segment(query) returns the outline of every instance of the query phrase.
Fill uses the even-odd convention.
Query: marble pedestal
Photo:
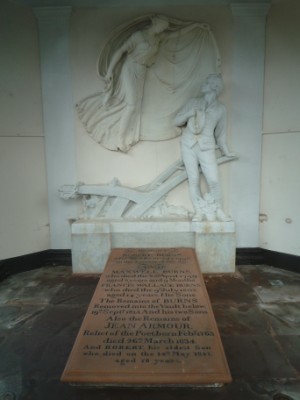
[[[192,222],[188,220],[176,220],[139,221],[133,220],[79,220],[72,224],[72,264],[74,273],[99,273],[103,271],[111,250],[115,248],[167,248],[182,247],[195,249],[200,266],[203,273],[233,273],[235,269],[235,253],[236,249],[235,234],[235,222]]]

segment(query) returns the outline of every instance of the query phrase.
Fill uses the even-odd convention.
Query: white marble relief
[[[187,179],[187,173],[182,160],[178,160],[169,167],[150,183],[141,187],[133,188],[122,186],[118,179],[114,178],[111,183],[99,185],[90,185],[82,183],[75,185],[64,185],[59,190],[60,197],[66,200],[80,198],[83,204],[83,213],[80,218],[89,219],[144,219],[166,217],[190,217],[189,211],[182,207],[177,207],[166,203],[165,198],[168,193]],[[219,164],[234,160],[236,157],[229,155],[218,157],[215,163]],[[201,172],[200,165],[199,167],[199,176]]]
[[[186,103],[188,99],[199,94],[199,85],[208,74],[217,72],[219,65],[219,53],[212,33],[208,25],[204,23],[183,21],[160,15],[145,15],[121,26],[113,32],[101,52],[99,60],[99,76],[105,83],[105,89],[78,102],[77,107],[78,114],[86,130],[94,140],[110,150],[119,150],[126,152],[136,143],[140,140],[164,140],[173,138],[180,135],[180,128],[174,128],[173,120],[179,109]]]
[[[216,147],[220,149],[221,154],[229,159],[236,159],[235,155],[229,151],[226,142],[226,107],[217,99],[223,87],[223,81],[220,74],[210,74],[201,85],[201,97],[190,99],[177,115],[173,123],[178,127],[182,127],[181,148],[182,158],[186,169],[189,185],[190,197],[195,211],[194,220],[199,221],[205,219],[208,221],[231,221],[230,217],[226,215],[222,209],[221,191],[218,173],[218,165],[216,155]],[[200,184],[200,174],[199,165],[208,187],[208,192],[204,194],[201,193]]]

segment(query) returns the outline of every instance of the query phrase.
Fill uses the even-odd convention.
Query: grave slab
[[[185,248],[137,249],[113,249],[95,291],[62,376],[62,381],[79,385],[104,386],[108,385],[125,386],[188,386],[204,385],[219,386],[232,380],[204,282],[194,250]]]

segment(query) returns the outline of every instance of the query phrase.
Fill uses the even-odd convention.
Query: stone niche
[[[180,136],[181,158],[173,162],[151,182],[135,188],[122,186],[117,176],[107,184],[88,184],[66,185],[60,188],[60,196],[65,199],[82,199],[83,215],[72,225],[72,256],[74,273],[99,273],[103,271],[112,248],[190,248],[195,249],[202,272],[207,273],[232,273],[235,269],[235,223],[222,210],[221,186],[218,175],[218,165],[238,158],[229,151],[226,141],[226,108],[218,99],[223,87],[219,51],[213,34],[208,24],[194,21],[184,21],[157,14],[141,16],[119,27],[114,31],[101,52],[98,67],[99,76],[105,84],[102,90],[79,101],[76,106],[79,119],[89,136],[108,151],[128,153],[139,141],[166,141]],[[188,179],[193,212],[180,206],[167,203],[167,194]],[[200,173],[207,184],[207,192],[202,194]]]
[[[72,264],[74,273],[102,273],[112,249],[119,248],[167,248],[182,247],[195,249],[199,264],[203,273],[233,273],[235,269],[235,251],[236,247],[235,236],[235,225],[233,221],[225,222],[193,222],[188,219],[138,221],[106,220],[78,220],[72,224]]]
[[[238,233],[237,242],[239,247],[256,247],[258,243],[258,222],[261,164],[261,130],[264,78],[265,36],[265,22],[270,4],[269,0],[255,2],[245,1],[239,3],[228,1],[228,9],[231,13],[229,20],[234,32],[228,34],[232,40],[232,65],[227,66],[225,70],[233,72],[229,77],[231,89],[230,93],[231,105],[231,141],[234,145],[234,149],[241,157],[245,154],[244,162],[232,166],[230,171],[229,190],[232,195],[227,203],[236,224]],[[53,193],[64,182],[78,182],[75,152],[77,135],[74,135],[74,105],[73,100],[74,88],[70,79],[69,35],[70,18],[72,14],[72,7],[34,7],[34,12],[37,18],[39,35],[41,63],[41,74],[44,104],[57,104],[58,107],[45,107],[45,120],[49,122],[44,127],[47,162],[48,199],[51,231],[51,248],[69,248],[70,227],[68,221],[79,214],[75,203],[66,206]],[[73,244],[73,258],[76,262],[75,269],[78,273],[78,261],[85,253],[79,249],[86,243],[95,241],[97,236],[106,237],[100,248],[110,248],[114,244],[116,235],[128,235],[127,228],[115,233],[115,220],[102,221],[92,219],[84,223],[79,219],[72,228]],[[142,18],[130,24],[136,32],[146,28],[147,19]],[[183,233],[188,236],[189,246],[193,247],[197,241],[195,230],[186,231],[184,227]],[[172,32],[190,25],[171,20]],[[209,37],[207,26],[197,26],[195,33],[196,43],[200,43],[197,33],[204,29],[204,34]],[[196,225],[185,220],[182,222],[174,221],[171,233],[175,234],[177,225]],[[233,254],[229,257],[223,257],[232,261],[234,257],[233,245],[229,244],[224,254]],[[225,222],[222,237],[231,237],[234,233],[228,229]],[[84,231],[91,228],[91,239],[84,238]],[[183,40],[194,32],[185,30],[182,36]],[[94,157],[87,158],[92,161],[102,159],[95,151]],[[77,76],[76,82],[86,82],[87,77]],[[216,247],[221,247],[217,239],[211,248],[211,254]],[[62,79],[53,80],[49,70]],[[229,29],[223,36],[221,27],[217,37],[227,36]],[[195,95],[189,92],[183,103]],[[164,52],[159,54],[157,61],[162,62]],[[131,221],[122,223],[124,227],[131,227]],[[158,104],[150,99],[147,104],[153,106]],[[106,254],[101,250],[101,258],[106,260]],[[175,93],[176,101],[184,97]],[[148,236],[155,236],[155,231],[149,231]],[[218,26],[217,20],[212,19],[213,26]],[[142,233],[146,235],[143,229],[145,222],[141,221]],[[146,85],[154,90],[152,81]],[[105,233],[102,228],[106,223],[108,227]],[[224,5],[224,1],[220,0],[216,4]],[[192,14],[201,17],[200,11]],[[139,140],[149,140],[142,135]],[[241,182],[247,182],[241,190]],[[204,231],[206,223],[200,224]],[[95,54],[91,59],[96,59],[99,54]],[[166,231],[166,236],[171,236],[170,231]],[[235,265],[224,261],[224,265]],[[81,245],[77,242],[82,235]],[[154,63],[153,68],[162,64]],[[222,27],[226,26],[222,17]],[[192,91],[197,86],[191,84]],[[213,232],[212,223],[209,231]],[[81,60],[84,55],[78,54]],[[174,93],[171,89],[166,93]],[[227,240],[222,241],[224,247]],[[76,101],[82,100],[77,96]],[[137,26],[136,22],[143,24]],[[102,16],[102,10],[98,11]],[[221,233],[217,232],[216,237]]]

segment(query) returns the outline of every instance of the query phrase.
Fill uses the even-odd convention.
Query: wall
[[[262,177],[261,182],[261,212],[264,220],[261,224],[261,247],[271,250],[300,256],[300,214],[299,210],[300,198],[300,163],[299,159],[300,139],[300,114],[299,110],[300,98],[300,81],[299,76],[300,54],[300,4],[298,0],[281,0],[274,2],[269,14],[267,25],[266,48],[265,87],[263,133]]]
[[[47,188],[46,183],[41,95],[37,33],[35,19],[30,8],[3,1],[0,7],[0,46],[1,52],[0,75],[0,104],[1,114],[0,137],[0,180],[1,184],[0,197],[0,260],[49,249],[49,233],[47,203]]]

